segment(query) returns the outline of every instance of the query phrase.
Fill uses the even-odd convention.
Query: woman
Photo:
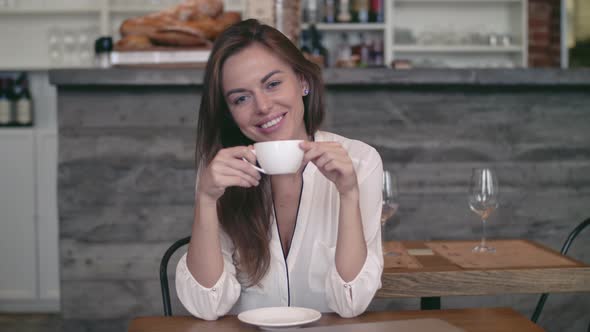
[[[255,20],[246,20],[230,27],[217,38],[206,68],[198,124],[196,156],[198,169],[195,203],[195,217],[188,252],[180,260],[177,268],[176,285],[178,296],[187,310],[197,317],[212,320],[229,312],[236,313],[249,309],[274,306],[296,306],[312,308],[324,312],[334,311],[344,317],[353,317],[364,312],[379,287],[383,264],[379,219],[381,207],[382,163],[377,151],[364,143],[318,130],[324,116],[322,83],[320,69],[305,59],[295,46],[280,32]],[[251,166],[257,162],[250,145],[257,141],[302,139],[301,148],[305,155],[300,169],[296,174],[262,176]]]

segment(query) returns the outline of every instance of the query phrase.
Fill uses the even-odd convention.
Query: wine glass
[[[51,26],[48,30],[48,44],[49,60],[51,67],[57,67],[63,64],[63,32],[61,28],[57,26]]]
[[[495,252],[495,248],[488,246],[486,242],[486,227],[487,219],[498,206],[498,200],[499,190],[497,178],[494,172],[489,168],[476,168],[472,170],[469,194],[469,205],[470,209],[481,217],[482,223],[482,236],[480,244],[473,248],[473,252]]]
[[[394,216],[398,209],[398,193],[397,180],[393,172],[384,169],[383,176],[383,183],[382,194],[383,198],[381,218],[381,224],[382,242],[385,243],[385,226],[388,220]],[[385,256],[394,256],[398,254],[391,251],[386,250],[384,245],[382,249]]]

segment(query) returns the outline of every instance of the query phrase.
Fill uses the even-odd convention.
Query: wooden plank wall
[[[388,239],[471,239],[480,237],[480,222],[468,208],[466,195],[472,166],[490,165],[498,171],[501,191],[500,209],[490,218],[489,237],[531,239],[559,250],[569,231],[590,214],[590,95],[580,89],[547,88],[406,88],[330,87],[327,96],[328,110],[325,129],[369,143],[380,152],[386,168],[394,171],[399,178],[400,210],[385,231]],[[193,209],[195,124],[200,92],[199,87],[145,87],[59,88],[59,205],[62,306],[64,317],[76,323],[68,324],[79,329],[81,322],[103,321],[94,327],[113,326],[109,321],[122,322],[139,315],[158,315],[162,313],[158,276],[159,260],[166,247],[175,240],[190,233]],[[540,322],[549,331],[578,331],[588,324],[590,299],[586,294],[559,294],[550,296]],[[460,297],[443,299],[443,307],[511,306],[529,317],[538,297],[532,295],[507,295],[490,297]],[[418,300],[376,300],[371,310],[418,308]],[[590,241],[583,240],[589,234],[582,234],[571,251],[572,256],[590,263]],[[175,301],[175,313],[186,313]]]

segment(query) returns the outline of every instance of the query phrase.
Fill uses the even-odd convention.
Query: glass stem
[[[486,247],[486,219],[482,219],[482,232],[481,247]]]

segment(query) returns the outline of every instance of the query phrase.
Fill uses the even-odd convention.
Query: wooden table
[[[422,297],[422,309],[440,309],[440,296],[486,295],[530,293],[575,292],[590,292],[590,266],[562,255],[558,252],[533,242],[524,240],[493,240],[488,243],[497,249],[495,253],[472,253],[470,250],[478,241],[430,241],[388,242],[384,245],[390,250],[397,252],[399,256],[384,256],[385,266],[382,278],[382,287],[376,297]]]
[[[425,318],[437,318],[445,321],[468,332],[511,332],[515,331],[524,332],[538,332],[544,330],[519,313],[509,308],[471,308],[469,309],[455,309],[419,311],[385,312],[368,312],[356,318],[344,319],[332,313],[323,315],[319,321],[305,327],[332,326],[346,324],[354,324]],[[142,317],[132,320],[127,332],[187,332],[208,331],[260,331],[255,327],[247,325],[239,321],[236,316],[225,316],[216,321],[205,321],[193,317],[181,316],[161,317]]]

